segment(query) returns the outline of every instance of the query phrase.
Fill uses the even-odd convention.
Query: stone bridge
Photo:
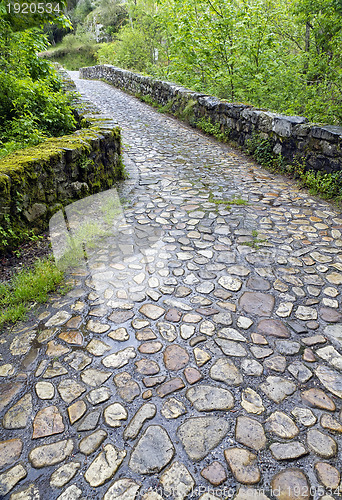
[[[299,189],[295,181],[267,172],[243,154],[196,131],[103,82],[79,80],[77,73],[70,73],[82,95],[120,125],[123,134],[126,169],[130,177],[108,191],[68,206],[63,217],[55,216],[50,223],[52,246],[58,262],[75,258],[68,280],[72,288],[65,296],[53,295],[48,303],[33,309],[29,322],[4,331],[0,339],[1,362],[0,367],[0,498],[7,500],[140,499],[247,500],[341,499],[342,423],[342,325],[341,302],[342,268],[342,216],[333,206]]]

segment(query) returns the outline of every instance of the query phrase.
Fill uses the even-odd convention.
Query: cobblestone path
[[[340,498],[342,443],[342,320],[340,298],[342,279],[342,216],[326,203],[298,190],[294,182],[268,173],[240,153],[202,135],[102,82],[80,81],[73,72],[80,92],[116,120],[123,129],[127,168],[131,175],[118,189],[124,208],[112,234],[103,238],[97,249],[89,250],[88,264],[73,271],[73,289],[63,297],[54,296],[49,303],[36,309],[36,321],[18,327],[1,337],[0,392],[0,497],[4,499],[106,499],[203,499],[233,498],[237,500]]]

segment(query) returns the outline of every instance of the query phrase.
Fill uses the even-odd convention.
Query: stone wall
[[[17,151],[0,160],[0,250],[6,248],[5,239],[11,239],[13,232],[17,235],[31,229],[39,230],[48,227],[48,221],[55,212],[64,206],[78,199],[110,188],[116,179],[123,178],[123,166],[121,158],[121,139],[120,130],[115,122],[96,113],[83,111],[86,106],[83,100],[82,111],[77,111],[77,102],[75,113],[83,128],[70,135],[49,139],[37,146]]]
[[[341,171],[342,165],[342,127],[315,124],[309,123],[305,117],[281,115],[252,107],[244,104],[231,103],[222,101],[215,97],[194,92],[183,87],[167,82],[158,80],[108,65],[101,65],[80,69],[80,77],[90,79],[101,79],[121,89],[140,96],[148,96],[160,106],[165,106],[167,110],[195,126],[201,119],[210,120],[212,124],[218,124],[227,137],[242,146],[246,146],[248,140],[254,137],[261,139],[268,139],[270,147],[276,155],[281,154],[286,161],[290,163],[297,159],[305,164],[307,168],[329,172]]]

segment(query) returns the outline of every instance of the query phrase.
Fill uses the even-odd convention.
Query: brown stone
[[[172,345],[167,347],[164,352],[163,356],[165,365],[168,370],[175,371],[179,370],[185,367],[188,363],[190,358],[186,350],[180,346],[176,344],[177,345]]]
[[[207,467],[204,468],[201,472],[201,476],[210,482],[213,486],[218,486],[225,482],[227,478],[227,475],[225,469],[221,463],[217,461],[215,461]]]
[[[140,388],[137,382],[134,381],[131,376],[128,372],[121,372],[114,377],[114,382],[117,388],[117,391],[120,397],[127,402],[132,402],[140,393]]]
[[[291,336],[287,328],[281,320],[266,319],[259,322],[257,326],[258,333],[268,336],[272,336],[280,338],[287,338]]]
[[[293,468],[282,471],[277,474],[272,478],[271,485],[273,492],[274,496],[279,500],[310,500],[310,486],[306,477],[303,472],[298,469]]]
[[[153,375],[157,374],[160,370],[159,366],[155,361],[144,358],[136,362],[135,363],[136,370],[141,374],[144,375]]]
[[[46,355],[52,357],[57,356],[61,356],[67,353],[71,350],[65,346],[61,344],[60,344],[54,340],[47,342],[47,344]]]
[[[157,388],[157,392],[158,396],[162,398],[181,389],[185,387],[185,385],[182,379],[178,377],[171,379],[163,384]]]
[[[68,328],[78,328],[80,325],[82,321],[82,317],[81,316],[77,316],[72,318],[64,325]]]
[[[168,321],[175,322],[179,322],[182,316],[182,313],[176,309],[174,308],[170,308],[165,315],[165,320]]]
[[[83,402],[85,401],[77,401],[67,408],[70,422],[72,424],[79,420],[84,414],[85,413],[87,408],[85,403]]]
[[[20,457],[23,445],[22,441],[19,439],[9,439],[11,440],[1,441],[0,444],[0,467],[10,464],[14,463]]]
[[[10,403],[19,392],[23,386],[23,383],[17,382],[7,382],[5,383],[1,383],[0,386],[0,412]]]
[[[342,424],[340,423],[334,418],[329,414],[323,414],[320,421],[322,427],[336,433],[342,433]]]
[[[83,345],[83,335],[78,331],[71,331],[67,332],[62,332],[59,336],[59,338],[65,341],[66,343],[76,345]]]
[[[302,399],[311,405],[311,406],[330,411],[335,411],[336,407],[333,401],[325,392],[320,389],[313,388],[305,391],[301,394]]]
[[[320,318],[329,323],[332,323],[341,322],[342,316],[342,315],[337,309],[326,307],[321,307],[319,311]]]
[[[318,478],[321,483],[328,489],[337,489],[340,483],[341,478],[340,473],[336,468],[331,465],[327,463],[321,462],[315,463],[315,470]]]
[[[315,356],[311,348],[305,348],[303,354],[303,360],[307,362],[315,362],[316,360]]]
[[[224,454],[228,464],[234,476],[237,481],[243,484],[254,484],[259,482],[261,477],[260,471],[257,465],[257,456],[249,451],[245,449],[239,448],[231,448],[224,451]]]
[[[163,345],[161,342],[156,341],[154,342],[149,342],[141,344],[138,349],[140,353],[145,354],[153,354],[158,352],[162,349]]]
[[[144,385],[147,387],[153,387],[162,383],[165,381],[166,377],[167,376],[163,375],[161,376],[157,376],[145,377],[143,380]]]
[[[191,385],[197,382],[202,379],[202,375],[198,369],[191,367],[186,367],[184,371],[184,375],[188,383]]]
[[[235,435],[236,441],[257,451],[264,449],[266,445],[266,438],[264,430],[262,425],[256,420],[249,417],[239,416],[237,419],[236,424]]]
[[[144,304],[144,305],[140,307],[139,312],[140,312],[144,315],[150,319],[155,320],[159,318],[165,313],[165,309],[159,306],[152,304]]]
[[[242,308],[245,312],[259,316],[270,316],[273,310],[275,301],[274,297],[272,295],[259,292],[246,292],[240,297],[239,303]]]
[[[56,406],[50,406],[43,409],[38,412],[33,422],[33,432],[32,439],[39,438],[61,433],[64,431],[64,425],[63,421],[62,416]]]
[[[145,328],[145,329],[138,331],[135,334],[138,341],[144,341],[153,340],[157,338],[157,337],[154,333],[150,328]]]
[[[270,290],[271,286],[270,282],[260,277],[255,276],[257,277],[252,277],[248,279],[247,283],[247,287],[254,290],[261,291],[265,291]]]

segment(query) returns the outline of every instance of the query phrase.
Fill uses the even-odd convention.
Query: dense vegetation
[[[32,16],[25,14],[21,15],[10,13],[4,2],[0,2],[0,85],[1,89],[0,98],[0,158],[14,150],[42,142],[46,137],[62,135],[75,129],[75,122],[69,100],[61,88],[61,82],[52,66],[49,62],[38,57],[37,53],[47,47],[47,37],[42,30],[42,26],[45,22],[64,23],[62,16],[56,19],[56,15]]]
[[[228,100],[242,102],[289,114],[306,115],[310,120],[335,124],[342,124],[342,0],[126,0],[101,0],[97,3],[90,0],[80,0],[70,14],[74,21],[76,30],[64,40],[64,49],[79,37],[92,39],[92,62],[97,57],[98,62],[114,64],[174,81],[197,90],[211,93]],[[112,41],[95,45],[111,37]]]

